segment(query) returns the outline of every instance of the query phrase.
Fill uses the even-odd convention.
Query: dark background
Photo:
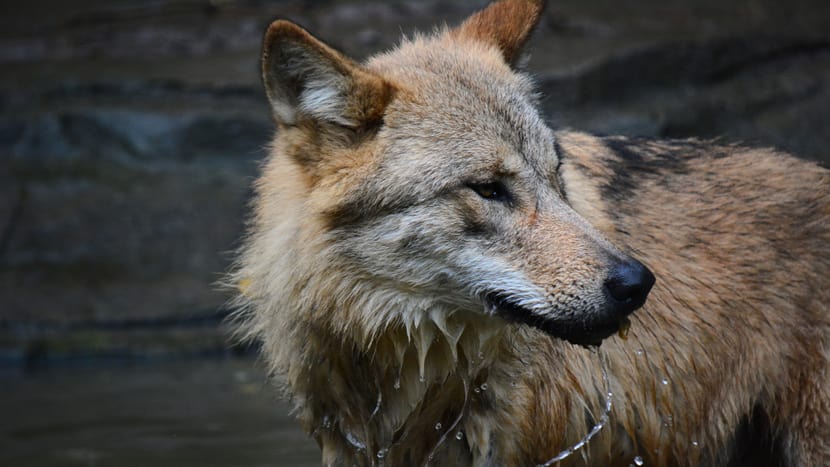
[[[156,366],[184,359],[201,368],[216,363],[216,372],[240,381],[238,368],[215,358],[247,353],[228,343],[222,306],[227,298],[214,285],[228,265],[240,237],[251,183],[273,129],[258,76],[259,45],[264,28],[277,16],[295,20],[331,44],[360,59],[396,44],[402,32],[427,31],[442,21],[455,24],[486,1],[420,1],[111,0],[41,1],[0,3],[0,367],[18,373],[16,394],[31,394],[51,383],[40,371],[101,365],[111,368],[142,364],[120,377],[140,382],[121,384],[129,406],[141,381],[166,381]],[[551,124],[602,133],[662,137],[705,137],[778,147],[827,164],[830,160],[830,8],[828,0],[552,0],[528,49],[531,58],[528,67],[543,94],[543,108]],[[212,391],[200,374],[167,382],[200,387],[185,395]],[[88,374],[73,382],[83,393],[84,382],[96,380]]]

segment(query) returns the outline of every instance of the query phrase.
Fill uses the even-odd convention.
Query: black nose
[[[638,261],[632,259],[617,264],[613,267],[605,284],[607,292],[613,302],[615,311],[626,316],[643,305],[648,294],[655,282],[655,278],[651,271]]]

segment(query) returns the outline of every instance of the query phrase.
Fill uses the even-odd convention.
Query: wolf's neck
[[[366,348],[351,352],[342,350],[321,366],[309,368],[310,376],[301,379],[316,386],[304,388],[314,399],[306,399],[312,420],[310,428],[322,443],[338,446],[339,455],[358,456],[388,450],[389,460],[423,458],[449,438],[454,442],[440,448],[445,456],[447,448],[479,449],[486,455],[490,434],[479,429],[475,412],[485,399],[509,383],[497,380],[503,372],[498,370],[509,353],[508,336],[510,327],[500,319],[479,314],[437,308],[428,309],[411,319],[404,315],[402,321],[380,333]],[[465,441],[459,444],[459,435]]]

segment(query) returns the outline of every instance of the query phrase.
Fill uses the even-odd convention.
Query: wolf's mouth
[[[586,347],[599,346],[604,339],[623,330],[627,331],[628,321],[626,317],[619,319],[600,320],[587,318],[582,322],[571,322],[547,318],[538,314],[527,308],[520,305],[504,294],[492,293],[486,296],[485,300],[495,313],[507,320],[535,327],[550,335],[567,341],[573,344]]]

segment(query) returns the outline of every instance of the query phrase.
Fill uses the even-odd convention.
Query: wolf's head
[[[289,21],[274,21],[265,36],[262,66],[265,86],[279,130],[274,157],[284,158],[285,179],[296,185],[289,201],[302,203],[303,219],[326,239],[326,264],[333,270],[364,278],[372,286],[461,309],[495,315],[540,328],[550,334],[578,344],[595,344],[616,331],[627,316],[643,304],[655,278],[643,265],[619,251],[570,206],[559,175],[560,159],[554,134],[539,117],[532,83],[512,67],[542,11],[541,1],[500,0],[467,19],[460,27],[403,42],[398,48],[359,65]],[[265,204],[279,205],[281,199],[265,199]],[[274,174],[269,183],[280,183],[280,174]]]

